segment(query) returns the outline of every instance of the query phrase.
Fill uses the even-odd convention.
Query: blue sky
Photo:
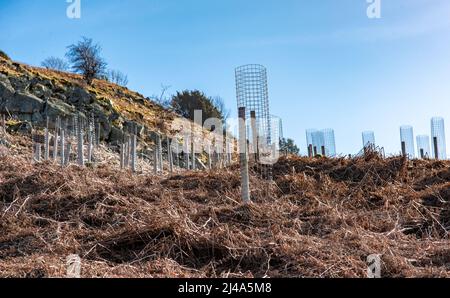
[[[66,15],[66,0],[0,0],[0,47],[15,60],[38,66],[47,56],[64,56],[66,46],[79,40],[81,36],[91,37],[103,46],[103,53],[111,68],[118,69],[128,74],[130,88],[149,96],[160,93],[161,84],[171,85],[170,93],[185,89],[199,89],[212,96],[222,96],[234,116],[236,112],[234,68],[240,65],[253,63],[264,64],[268,70],[271,113],[282,117],[286,136],[294,138],[305,154],[305,128],[335,128],[337,151],[343,153],[356,153],[362,145],[361,131],[374,129],[378,144],[385,146],[387,152],[399,152],[399,126],[403,124],[414,125],[415,134],[430,134],[430,117],[441,116],[446,119],[447,141],[450,146],[450,0],[382,0],[382,19],[369,19],[366,14],[368,5],[365,0],[172,0],[82,0],[81,20],[68,19]]]

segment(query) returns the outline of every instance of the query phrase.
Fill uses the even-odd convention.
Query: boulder
[[[111,129],[108,140],[111,144],[116,145],[120,144],[123,140],[124,135],[122,131],[118,128],[113,126]]]
[[[133,121],[124,120],[123,127],[124,131],[126,131],[130,133],[134,133],[134,128],[136,128],[136,131],[138,136],[142,136],[144,132],[144,126],[140,124]]]
[[[33,95],[25,93],[17,93],[12,97],[4,99],[3,108],[8,110],[10,113],[23,114],[33,114],[42,111],[44,107],[44,101]]]
[[[64,117],[62,118],[67,117],[75,113],[75,108],[72,106],[62,101],[55,99],[52,98],[51,100],[47,101],[44,108],[42,112],[43,116],[47,116],[52,119],[58,117],[56,116]]]
[[[3,102],[7,100],[12,98],[13,97],[15,92],[10,83],[9,80],[5,79],[7,80],[0,80],[0,107],[1,107]]]
[[[32,131],[32,126],[29,121],[23,121],[10,125],[7,129],[11,132],[17,132],[23,134],[30,134]]]
[[[49,99],[52,93],[50,89],[43,85],[38,83],[39,84],[35,84],[31,89],[31,93],[40,98],[46,100],[44,99]]]
[[[94,98],[89,92],[84,89],[80,87],[75,87],[70,89],[69,89],[66,95],[67,98],[70,103],[78,105],[88,105],[93,103],[94,102]]]
[[[26,77],[10,77],[9,80],[14,90],[16,90],[16,92],[27,93],[29,89],[30,84],[30,80]]]

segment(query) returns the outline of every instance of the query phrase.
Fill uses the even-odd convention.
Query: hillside
[[[102,130],[102,139],[110,142],[114,142],[120,139],[123,131],[128,129],[132,123],[138,123],[138,134],[143,138],[144,126],[149,131],[172,135],[179,131],[180,127],[186,124],[186,120],[171,112],[166,110],[142,95],[127,88],[102,80],[94,80],[92,86],[87,86],[80,75],[55,71],[31,66],[15,62],[0,56],[0,112],[15,117],[19,120],[32,122],[43,126],[47,115],[53,121],[58,117],[69,118],[76,113],[81,113],[82,117],[94,116],[96,120],[100,122]],[[203,130],[196,126],[194,132],[199,133]]]
[[[81,276],[86,277],[339,277],[365,277],[367,268],[366,258],[373,254],[381,254],[383,277],[450,277],[450,162],[408,161],[401,158],[382,159],[375,155],[357,159],[311,159],[292,157],[282,159],[274,168],[274,184],[260,180],[252,169],[251,181],[252,205],[240,204],[240,181],[238,168],[201,172],[186,172],[171,176],[134,175],[126,171],[120,171],[107,163],[92,167],[80,168],[76,166],[61,168],[50,163],[32,164],[26,137],[8,136],[15,147],[7,148],[0,145],[0,277],[63,277],[66,273],[66,256],[77,253],[82,259]]]

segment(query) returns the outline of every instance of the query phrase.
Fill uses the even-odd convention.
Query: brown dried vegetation
[[[240,205],[240,183],[238,167],[220,171],[183,173],[169,177],[158,177],[143,173],[136,175],[105,165],[82,169],[74,166],[63,169],[50,163],[31,164],[25,149],[21,154],[19,148],[10,149],[10,156],[0,155],[0,277],[43,277],[66,276],[65,257],[77,253],[82,259],[82,277],[366,277],[366,256],[380,253],[382,260],[382,274],[386,277],[450,277],[450,162],[408,161],[401,158],[382,159],[374,155],[356,159],[309,159],[292,157],[283,159],[274,167],[274,183],[270,184],[253,174],[251,180],[253,204]]]

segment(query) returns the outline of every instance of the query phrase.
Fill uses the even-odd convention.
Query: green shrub
[[[9,56],[4,52],[1,50],[0,51],[0,57],[4,58],[5,59],[10,60]]]

